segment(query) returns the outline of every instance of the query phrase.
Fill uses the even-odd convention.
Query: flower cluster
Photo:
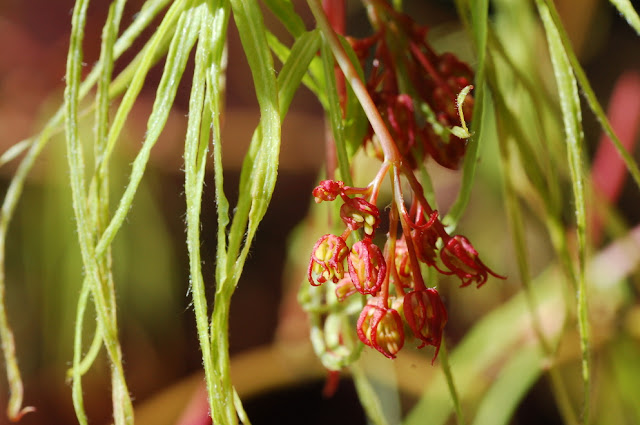
[[[375,2],[376,7],[372,9],[379,28],[373,36],[362,39],[350,39],[352,47],[360,60],[363,69],[371,69],[367,79],[367,89],[397,144],[399,150],[413,169],[427,154],[444,167],[457,169],[466,150],[466,139],[458,137],[448,130],[453,127],[463,125],[457,111],[457,95],[465,87],[469,86],[474,76],[468,65],[449,52],[438,55],[426,40],[427,28],[419,25],[406,15],[397,12],[385,2]],[[365,142],[382,160],[382,152],[371,127],[365,137]],[[469,121],[472,117],[473,98],[468,96],[462,106],[464,115]],[[412,87],[413,98],[401,92],[399,87]],[[416,109],[427,117],[419,122],[416,118]],[[399,81],[399,74],[409,81]],[[405,72],[398,73],[399,68]]]
[[[447,168],[457,169],[465,153],[468,134],[465,119],[472,119],[473,98],[469,95],[473,74],[470,68],[451,53],[437,54],[427,41],[427,30],[407,16],[397,12],[384,0],[370,0],[368,12],[376,32],[369,38],[349,40],[363,70],[367,71],[366,88],[377,109],[386,129],[376,134],[370,124],[362,145],[382,161],[380,172],[366,188],[349,187],[344,182],[330,179],[321,182],[312,192],[316,202],[341,202],[340,217],[345,226],[342,234],[326,234],[317,241],[312,252],[307,274],[311,286],[335,284],[335,297],[329,297],[351,314],[361,308],[356,325],[356,333],[359,341],[394,359],[408,338],[416,340],[419,348],[433,346],[437,358],[448,316],[445,306],[437,290],[426,286],[422,276],[422,268],[428,267],[443,275],[456,276],[464,287],[475,283],[478,288],[484,285],[490,275],[502,279],[482,262],[477,251],[465,236],[449,234],[442,223],[439,213],[430,206],[413,171],[428,157]],[[389,174],[393,195],[388,209],[389,227],[383,244],[376,244],[381,218],[376,203],[381,182]],[[347,92],[343,90],[339,94],[344,117]],[[411,191],[410,197],[403,196],[403,183],[407,183]],[[364,307],[352,297],[359,293],[365,301]],[[331,294],[328,287],[323,294]],[[318,324],[324,319],[316,317]]]
[[[408,332],[419,341],[419,348],[429,345],[435,347],[434,360],[438,353],[444,327],[447,321],[447,311],[436,289],[426,287],[421,276],[419,263],[423,263],[446,275],[456,275],[465,287],[475,282],[478,288],[485,283],[489,274],[502,278],[493,272],[479,259],[477,251],[465,237],[460,235],[450,236],[440,221],[437,211],[432,211],[425,199],[417,181],[411,181],[420,191],[414,191],[414,201],[410,209],[406,210],[398,183],[390,213],[390,227],[383,250],[373,242],[381,221],[379,209],[375,205],[378,183],[374,182],[366,188],[347,187],[342,181],[324,180],[313,191],[316,202],[341,200],[340,216],[345,226],[342,235],[326,234],[317,241],[312,252],[307,274],[311,285],[318,286],[328,281],[334,282],[337,300],[343,301],[357,292],[368,297],[357,321],[356,333],[363,343],[377,350],[389,358],[394,358],[405,342],[405,333]],[[348,241],[356,230],[362,237],[349,248]],[[392,181],[397,182],[400,175],[395,168]],[[402,226],[402,236],[398,235],[398,221]],[[377,179],[381,179],[385,173],[380,173]]]

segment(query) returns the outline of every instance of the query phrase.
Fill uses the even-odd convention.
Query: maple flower
[[[356,290],[362,294],[374,294],[379,291],[386,276],[386,264],[382,252],[379,247],[372,242],[371,238],[368,237],[354,244],[348,257],[349,273]]]
[[[407,293],[404,297],[403,306],[403,310],[405,318],[415,337],[422,341],[421,345],[417,348],[421,348],[427,345],[431,345],[435,347],[435,353],[432,362],[433,363],[439,352],[443,330],[448,318],[446,309],[440,298],[439,294],[435,288],[423,288]]]
[[[366,235],[372,236],[375,230],[380,225],[380,214],[378,208],[361,197],[350,198],[344,195],[344,203],[341,207],[340,212],[340,216],[347,227],[352,230],[356,230],[363,227]]]
[[[405,288],[413,287],[412,274],[409,255],[406,240],[404,236],[400,239],[396,240],[395,247],[395,254],[394,258],[397,276],[400,281],[400,284]]]
[[[317,241],[313,249],[308,269],[308,279],[311,285],[318,286],[330,279],[335,283],[344,277],[344,260],[349,252],[345,242],[341,237],[331,234],[326,234]]]
[[[382,306],[381,300],[374,296],[370,301],[363,309],[359,317],[357,324],[357,333],[360,340],[365,344],[377,350],[390,359],[394,359],[396,355],[404,345],[404,336],[403,323],[399,313],[395,309]]]
[[[335,292],[338,301],[343,301],[350,296],[357,292],[357,291],[349,275],[347,275],[338,281],[336,285]]]
[[[319,203],[323,201],[332,201],[342,194],[344,189],[344,183],[341,181],[327,180],[323,180],[312,192],[316,203]]]
[[[476,250],[465,236],[455,235],[447,241],[441,250],[440,255],[442,261],[447,268],[461,279],[462,283],[461,287],[467,286],[476,281],[478,288],[486,282],[489,274],[501,279],[507,278],[497,274],[488,268],[480,259]]]

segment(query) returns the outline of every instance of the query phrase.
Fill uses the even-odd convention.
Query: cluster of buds
[[[457,95],[473,81],[473,73],[469,66],[451,53],[437,54],[427,41],[427,28],[416,23],[408,16],[396,11],[383,1],[373,1],[375,7],[370,9],[378,29],[373,36],[362,39],[349,39],[363,69],[371,69],[366,84],[369,93],[397,144],[399,150],[413,169],[428,155],[444,167],[457,169],[466,150],[466,139],[450,129],[465,125],[458,113]],[[382,159],[382,151],[371,127],[365,137],[365,143],[370,146],[372,151]],[[468,120],[472,119],[473,98],[469,95],[461,106],[464,117]],[[413,98],[399,91],[401,86],[411,86]],[[416,120],[416,109],[425,114],[425,119]],[[398,81],[401,77],[397,70],[402,70],[404,81]]]
[[[341,200],[340,216],[345,226],[342,235],[326,234],[317,241],[312,252],[307,275],[311,285],[318,286],[330,281],[334,283],[337,300],[342,301],[357,293],[368,297],[357,321],[356,330],[360,341],[393,359],[403,346],[407,332],[419,341],[418,349],[428,345],[435,347],[435,360],[441,343],[443,329],[447,321],[447,311],[436,289],[425,286],[420,269],[420,262],[432,267],[440,273],[460,277],[462,287],[475,283],[479,287],[485,283],[489,274],[502,278],[490,270],[479,258],[477,252],[466,238],[460,235],[450,236],[440,221],[438,213],[430,208],[417,181],[411,180],[412,187],[417,184],[412,207],[406,210],[399,185],[395,184],[395,195],[389,215],[390,223],[384,248],[380,249],[373,241],[381,221],[380,212],[376,205],[378,181],[384,177],[385,171],[377,176],[375,181],[365,189],[346,186],[342,181],[324,180],[313,191],[316,202]],[[349,248],[348,241],[354,232],[362,237]],[[398,183],[399,173],[395,167],[392,181]],[[402,226],[402,235],[398,237],[398,221]]]

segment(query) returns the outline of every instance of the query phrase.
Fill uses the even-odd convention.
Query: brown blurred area
[[[117,283],[120,300],[119,322],[128,381],[137,405],[163,389],[200,370],[201,362],[188,290],[188,266],[185,241],[182,152],[186,122],[190,77],[184,78],[166,128],[153,151],[149,174],[154,178],[150,191],[161,209],[157,212],[171,242],[175,274],[166,277],[173,304],[162,306],[144,306],[147,300],[136,295],[137,274]],[[280,171],[272,206],[263,221],[232,305],[231,349],[234,354],[271,343],[277,326],[283,280],[292,280],[283,276],[287,237],[293,226],[305,216],[313,187],[323,162],[325,127],[320,106],[305,88],[298,93],[284,123]],[[38,132],[62,99],[72,0],[1,0],[0,5],[0,149],[3,153],[9,146]],[[51,311],[53,302],[36,293],[35,286],[21,283],[26,279],[37,280],[38,264],[28,258],[29,246],[24,246],[25,221],[19,217],[34,216],[23,209],[40,203],[34,200],[50,191],[43,174],[36,169],[25,190],[25,201],[20,204],[7,247],[19,246],[7,259],[9,318],[15,329],[18,354],[25,382],[25,403],[38,408],[20,423],[58,425],[76,423],[71,401],[71,389],[64,376],[71,361],[71,347],[56,347],[55,337],[41,337],[52,316],[59,325],[72,327],[60,332],[68,337],[73,328],[77,292],[56,301],[59,310]],[[557,3],[600,99],[606,99],[622,69],[640,69],[640,55],[627,53],[640,51],[637,36],[605,1],[562,0]],[[223,134],[227,193],[233,206],[237,195],[238,169],[259,115],[237,33],[232,28],[229,41],[229,70]],[[125,146],[121,147],[124,163],[130,163],[143,139],[153,98],[163,68],[156,64],[127,124]],[[111,413],[108,368],[103,355],[85,379],[85,403],[92,424],[108,423]],[[215,208],[212,177],[208,177],[203,209],[203,250],[205,280],[212,291],[215,260]],[[109,2],[98,0],[91,2],[85,39],[85,60],[87,72],[98,57],[102,26]],[[450,2],[417,0],[406,2],[417,20],[427,23],[452,22],[456,19]],[[5,189],[17,164],[16,160],[0,169],[1,186]],[[129,0],[123,25],[127,24],[144,1]],[[57,255],[78,255],[73,244],[74,230]],[[585,111],[587,134],[598,134],[594,120]],[[5,374],[1,374],[0,406],[6,405]],[[38,165],[47,166],[53,147],[46,149]],[[360,12],[352,18],[357,27],[366,20]],[[158,310],[158,316],[138,314],[138,310]],[[296,8],[307,16],[305,2],[297,1]],[[74,224],[72,216],[60,217],[67,227]],[[115,65],[117,70],[132,56],[126,55]],[[278,27],[270,14],[265,15],[268,23]],[[76,291],[82,275],[77,271]],[[7,420],[0,414],[0,424]]]

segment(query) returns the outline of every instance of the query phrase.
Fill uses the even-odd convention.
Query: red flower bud
[[[395,309],[384,307],[380,305],[380,299],[373,298],[369,301],[377,304],[367,304],[363,309],[359,317],[357,324],[357,333],[360,340],[365,344],[377,350],[390,359],[394,359],[398,351],[403,347],[404,339],[403,323],[399,314]]]
[[[431,345],[435,347],[435,353],[432,362],[434,361],[438,354],[441,342],[442,334],[445,325],[447,321],[447,313],[438,293],[434,288],[427,288],[425,289],[412,291],[404,296],[403,311],[408,324],[416,338],[420,339],[422,342],[418,348],[422,348],[426,345]]]
[[[318,286],[330,279],[335,283],[340,279],[344,277],[344,261],[349,251],[344,240],[340,237],[332,234],[327,234],[320,238],[316,243],[313,249],[308,269],[308,279],[311,285]]]
[[[476,282],[478,288],[486,282],[489,274],[501,279],[505,279],[505,277],[495,273],[486,266],[478,257],[478,253],[465,236],[456,235],[449,239],[441,250],[440,256],[444,265],[462,280],[462,287],[469,286],[472,282]]]
[[[379,291],[386,275],[386,264],[380,248],[373,244],[370,238],[367,238],[354,244],[348,258],[349,272],[352,281],[357,291],[363,294],[374,294]]]
[[[323,201],[333,201],[337,197],[342,194],[344,188],[344,184],[342,181],[324,180],[312,191],[316,203],[319,203]]]

